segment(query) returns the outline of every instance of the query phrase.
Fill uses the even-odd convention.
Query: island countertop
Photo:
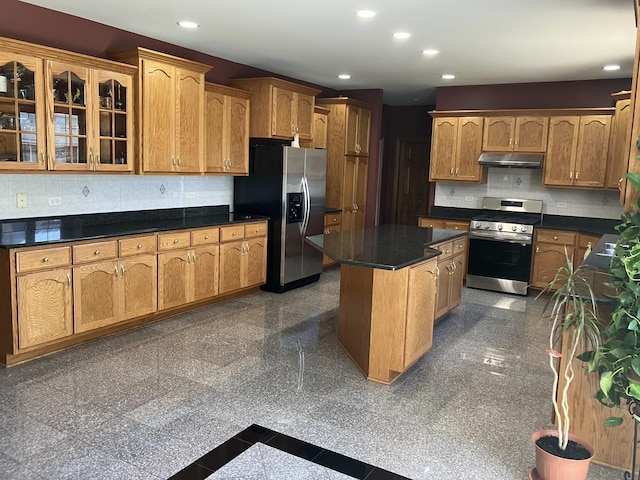
[[[318,235],[306,237],[308,242],[339,263],[388,270],[397,270],[440,255],[440,251],[430,246],[467,235],[466,231],[451,230],[420,227],[409,225],[381,225],[373,227],[345,232],[343,231],[328,235]]]

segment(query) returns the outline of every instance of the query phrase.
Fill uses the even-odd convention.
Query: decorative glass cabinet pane
[[[54,116],[53,130],[55,147],[55,161],[57,165],[63,164],[70,165],[82,165],[86,167],[90,159],[87,134],[88,128],[88,118],[86,92],[86,80],[81,78],[78,74],[72,71],[62,71],[53,75],[52,91]]]
[[[126,109],[127,87],[115,79],[107,79],[99,83],[98,88],[100,101],[99,116],[99,164],[104,165],[126,165],[128,132],[127,131],[127,113]]]

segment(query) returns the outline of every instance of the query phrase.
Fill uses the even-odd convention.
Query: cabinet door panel
[[[485,120],[485,124],[483,144],[483,150],[491,152],[510,151],[513,149],[513,141],[515,126],[515,117],[490,117]]]
[[[358,124],[358,143],[360,150],[359,155],[368,156],[369,152],[370,129],[371,117],[371,112],[366,109],[360,109],[359,113]]]
[[[43,60],[27,56],[11,54],[0,52],[0,75],[6,78],[7,86],[6,92],[0,92],[0,121],[3,125],[0,134],[0,170],[43,170],[47,168],[46,155],[46,144],[45,109],[43,65]]]
[[[218,292],[218,288],[219,276],[218,272],[219,266],[219,246],[214,246],[197,248],[192,251],[193,264],[192,265],[194,280],[193,284],[194,296],[195,301],[215,296]]]
[[[76,334],[115,323],[119,320],[117,282],[117,266],[115,262],[110,261],[96,264],[90,264],[73,268],[74,294],[74,330]]]
[[[345,154],[350,155],[354,155],[358,154],[357,148],[358,136],[358,125],[359,109],[353,106],[347,105],[346,110],[346,137]]]
[[[187,251],[179,251],[175,252],[158,254],[158,310],[184,305],[190,301],[190,290],[191,286],[188,278],[189,272],[189,266],[187,263]]]
[[[121,320],[125,320],[152,313],[157,310],[157,257],[154,255],[143,255],[138,257],[134,257],[120,261],[120,270],[121,276],[119,280],[120,284],[121,300]]]
[[[465,272],[465,254],[459,254],[452,257],[453,272],[451,276],[451,281],[449,299],[449,310],[451,310],[459,305],[462,300],[462,292],[463,280]]]
[[[237,290],[242,288],[242,279],[241,275],[243,251],[243,241],[220,244],[220,249],[219,287],[219,293],[221,294]]]
[[[550,124],[547,152],[544,165],[544,185],[571,185],[577,150],[579,125],[579,117],[551,117]]]
[[[535,247],[531,284],[532,286],[542,288],[546,286],[553,278],[558,269],[565,264],[565,246],[561,245],[538,243]],[[566,248],[568,254],[573,258],[574,246]]]
[[[431,181],[446,180],[453,180],[454,167],[456,156],[456,144],[458,136],[458,118],[435,118],[433,126],[432,143],[429,178]]]
[[[452,271],[450,264],[451,262],[450,258],[442,261],[438,261],[438,273],[436,293],[435,304],[435,320],[437,321],[449,311],[449,294],[452,277],[451,273]]]
[[[203,110],[204,96],[204,83],[203,74],[177,69],[177,84],[178,106],[176,117],[176,154],[179,172],[202,172],[201,164],[202,152],[202,136],[201,131],[204,120]]]
[[[175,119],[176,115],[176,69],[163,63],[144,60],[143,65],[144,70],[143,77],[145,93],[142,97],[143,107],[143,154],[144,170],[152,172],[170,172],[174,170],[175,152],[175,136],[171,133],[176,131]]]
[[[225,103],[226,96],[220,93],[212,92],[206,92],[205,97],[205,145],[204,152],[205,171],[210,172],[222,172],[224,164],[223,142]]]
[[[547,145],[549,119],[546,117],[516,117],[515,140],[514,150],[522,152],[545,152]]]
[[[604,187],[606,172],[606,166],[610,134],[610,116],[585,116],[580,118],[580,126],[575,173],[575,185],[589,187]]]
[[[620,189],[626,173],[630,153],[631,115],[633,110],[630,103],[630,99],[616,101],[616,110],[615,115],[612,120],[612,127],[608,161],[607,162],[606,187],[611,188]],[[622,204],[624,199],[622,198]]]
[[[432,347],[435,300],[434,293],[436,289],[435,269],[437,262],[435,259],[411,268],[409,272],[408,283],[408,293],[407,314],[405,330],[405,342],[404,367],[408,366],[414,362]]]
[[[227,152],[227,157],[230,162],[230,172],[248,174],[249,138],[249,123],[250,117],[249,100],[232,97],[228,97],[228,101]]]
[[[483,127],[484,119],[480,117],[464,117],[459,119],[456,147],[456,156],[454,168],[455,179],[461,181],[480,181],[482,172],[482,167],[478,164],[478,159],[482,151]]]
[[[71,276],[73,271],[69,268],[35,273],[17,277],[17,301],[18,345],[20,349],[26,348],[69,336],[73,333],[72,299]]]
[[[313,123],[314,97],[312,96],[299,93],[294,94],[295,99],[296,113],[295,115],[297,131],[301,140],[311,140],[313,136]]]
[[[351,213],[355,212],[354,198],[355,194],[355,189],[356,167],[357,157],[349,156],[345,156],[343,183],[342,203],[341,206],[343,213]],[[345,215],[343,218],[343,231],[349,231],[353,229],[353,215]]]
[[[266,280],[266,251],[267,238],[256,238],[246,241],[247,247],[247,252],[244,260],[246,264],[244,267],[245,271],[245,275],[243,283],[243,287],[258,285],[263,284]]]
[[[272,120],[272,134],[279,137],[292,138],[293,134],[292,130],[293,124],[293,92],[279,88],[273,86],[273,108],[274,116]]]

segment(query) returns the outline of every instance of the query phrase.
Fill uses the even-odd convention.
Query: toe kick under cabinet
[[[93,339],[238,294],[264,283],[266,272],[266,221],[147,234],[141,234],[40,246],[0,249],[0,364],[11,365]],[[237,263],[229,262],[227,251],[236,247],[240,253]]]

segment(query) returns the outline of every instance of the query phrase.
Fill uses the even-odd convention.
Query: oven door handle
[[[478,231],[471,231],[469,234],[470,239],[480,239],[496,241],[496,242],[509,243],[532,244],[532,237],[527,235],[523,235],[506,232],[502,233],[499,235],[490,232]]]

